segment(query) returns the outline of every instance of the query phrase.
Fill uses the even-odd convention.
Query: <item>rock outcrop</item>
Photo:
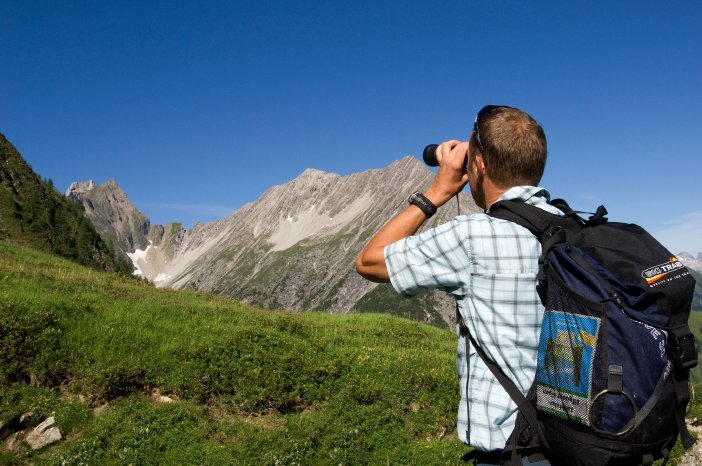
[[[91,180],[86,182],[73,182],[65,193],[66,197],[83,205],[87,215],[100,233],[114,239],[121,250],[127,253],[146,248],[148,244],[147,235],[150,229],[149,219],[132,204],[125,193],[114,180],[110,178],[105,184],[97,185]]]
[[[21,444],[25,442],[34,450],[38,450],[63,439],[59,429],[56,425],[55,418],[52,416],[45,419],[38,425],[28,432],[28,420],[34,415],[30,412],[13,418],[6,422],[0,422],[0,440],[3,440],[2,449],[9,452],[15,452],[19,451]]]
[[[55,424],[55,419],[53,416],[48,418],[41,423],[27,435],[24,439],[33,450],[37,450],[63,439],[59,429]]]

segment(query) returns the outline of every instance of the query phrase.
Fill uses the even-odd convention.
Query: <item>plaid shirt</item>
[[[458,308],[468,329],[484,350],[525,395],[535,378],[539,333],[544,310],[536,291],[536,276],[541,248],[536,238],[526,229],[514,223],[480,214],[462,215],[438,227],[398,241],[385,248],[385,260],[393,287],[400,294],[411,296],[423,288],[437,288],[453,294],[457,301]],[[457,362],[461,399],[458,412],[457,430],[460,440],[480,450],[489,451],[503,448],[515,425],[517,407],[464,337],[459,334],[458,341]],[[500,199],[520,200],[557,214],[562,212],[548,204],[550,195],[545,189],[528,186],[511,187]]]

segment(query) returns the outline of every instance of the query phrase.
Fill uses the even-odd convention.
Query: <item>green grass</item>
[[[389,316],[370,314],[342,316],[323,313],[294,313],[265,311],[209,295],[161,290],[127,277],[101,273],[46,254],[0,242],[0,336],[5,345],[0,353],[0,420],[32,410],[31,424],[53,413],[66,440],[38,452],[2,453],[0,463],[75,464],[454,464],[466,450],[455,437],[455,411],[458,402],[454,360],[455,340],[448,331]],[[163,393],[177,400],[173,404],[154,403],[152,392]],[[93,409],[107,403],[98,415]]]
[[[702,354],[699,353],[702,349],[702,312],[691,312],[688,323],[691,330],[694,335],[698,355],[699,365],[691,370],[691,379],[696,383],[702,383]],[[702,392],[699,393],[702,397]]]

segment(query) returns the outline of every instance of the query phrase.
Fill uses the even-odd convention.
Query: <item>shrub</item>
[[[91,384],[96,398],[101,401],[108,401],[140,391],[146,386],[144,369],[132,366],[119,362],[99,372],[96,380],[93,380]]]
[[[67,361],[61,343],[63,333],[58,323],[58,319],[54,312],[47,310],[38,310],[30,309],[11,303],[6,303],[0,310],[0,382],[7,384],[15,382],[30,382],[36,385],[54,385],[60,383],[65,377],[69,369]]]
[[[269,329],[247,329],[234,332],[229,339],[200,346],[182,356],[185,376],[175,391],[185,397],[205,402],[213,397],[224,397],[230,399],[244,411],[251,413],[265,413],[272,410],[282,413],[299,412],[311,404],[314,399],[324,398],[323,391],[328,391],[343,371],[343,365],[331,357],[320,362],[319,353],[312,341]]]

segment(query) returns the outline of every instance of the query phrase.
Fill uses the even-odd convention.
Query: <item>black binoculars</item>
[[[439,145],[437,144],[429,144],[424,148],[423,153],[423,159],[426,165],[433,167],[439,166],[440,162],[437,158],[437,154],[436,151]]]

